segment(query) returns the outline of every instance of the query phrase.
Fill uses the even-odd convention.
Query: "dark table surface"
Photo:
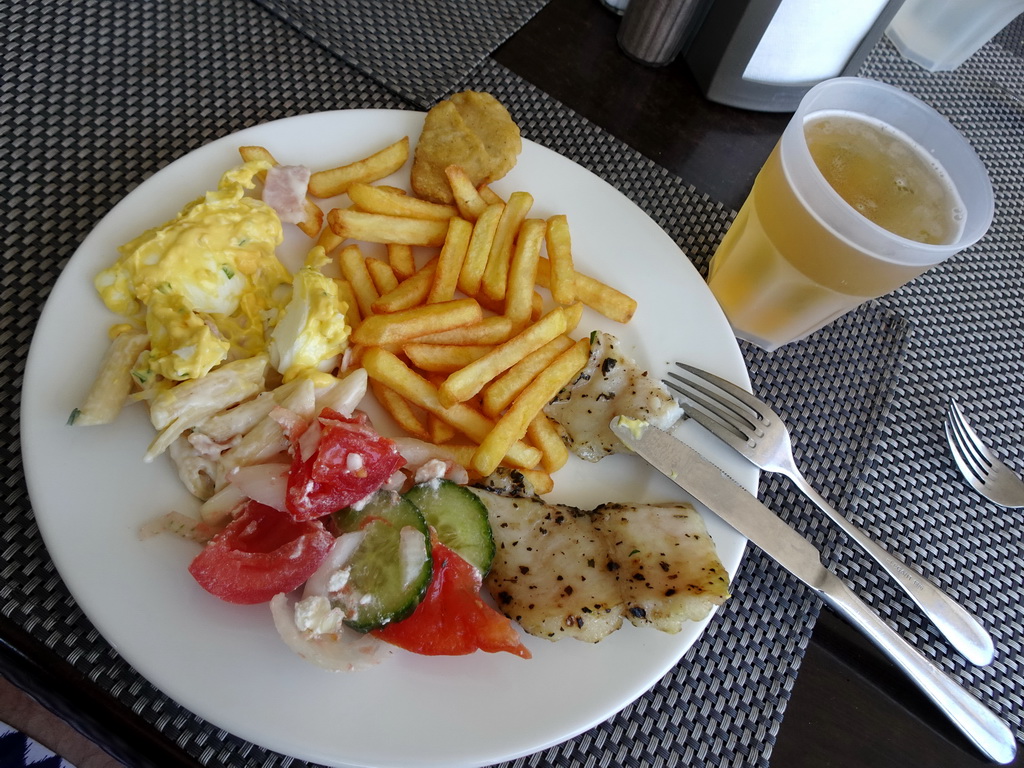
[[[790,115],[740,110],[706,100],[682,58],[664,67],[647,67],[622,54],[615,41],[620,18],[611,12],[592,14],[593,0],[554,0],[493,55],[498,61],[707,194],[736,210],[742,204],[758,171],[786,125]],[[806,654],[771,757],[771,764],[780,768],[798,767],[903,768],[914,766],[964,768],[989,764],[949,725],[947,720],[891,663],[840,618],[826,609],[820,616]],[[1024,765],[1020,754],[1012,765]]]
[[[662,68],[645,67],[620,53],[615,40],[619,18],[610,12],[593,12],[598,0],[552,0],[538,15],[494,53],[494,59],[708,195],[733,209],[740,206],[755,176],[787,122],[789,115],[749,112],[705,101],[682,59]],[[819,617],[770,760],[775,768],[841,766],[852,768],[895,766],[967,767],[987,764],[900,672],[843,621],[825,609]],[[177,758],[147,729],[106,716],[105,693],[92,691],[70,670],[55,664],[48,668],[38,664],[32,639],[0,616],[0,636],[7,669],[18,667],[24,676],[14,681],[30,691],[48,691],[50,702],[80,713],[80,724],[93,732],[113,737],[135,754],[153,754],[157,749],[171,762]],[[82,768],[100,758],[80,751]]]

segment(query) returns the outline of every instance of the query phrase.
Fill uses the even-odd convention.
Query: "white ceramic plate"
[[[87,391],[106,345],[106,330],[113,321],[92,288],[92,276],[117,258],[116,246],[173,217],[183,204],[215,186],[222,172],[239,162],[238,145],[268,146],[280,162],[323,168],[350,162],[408,134],[414,143],[422,125],[422,113],[398,111],[342,111],[289,118],[229,135],[177,160],[132,191],[94,228],[60,276],[41,316],[26,370],[22,415],[24,461],[32,502],[47,548],[74,597],[104,637],[145,677],[184,707],[237,736],[293,757],[333,765],[417,767],[485,765],[532,753],[586,731],[635,700],[667,673],[703,631],[703,621],[674,636],[627,626],[597,645],[525,638],[534,659],[479,653],[468,657],[428,658],[399,652],[382,666],[355,674],[331,674],[301,660],[278,639],[267,606],[229,606],[201,591],[185,570],[197,547],[172,536],[138,539],[142,523],[169,509],[193,511],[197,503],[182,489],[167,457],[146,465],[141,458],[153,432],[141,407],[128,408],[113,426],[72,428],[65,420]],[[633,322],[622,327],[588,310],[579,330],[606,329],[658,377],[673,360],[684,359],[747,386],[747,374],[735,340],[714,298],[682,252],[641,210],[605,182],[550,150],[526,141],[518,166],[494,188],[504,194],[523,188],[535,196],[534,216],[569,215],[577,267],[633,295],[640,303]],[[679,491],[637,459],[617,456],[592,466],[576,460],[558,473],[555,500],[585,507],[608,501],[665,501],[679,498]],[[753,489],[757,471],[683,426],[682,435]],[[735,574],[746,541],[709,513],[705,514],[724,563]],[[295,231],[285,246],[300,257],[310,242]],[[407,169],[392,181],[405,185]]]

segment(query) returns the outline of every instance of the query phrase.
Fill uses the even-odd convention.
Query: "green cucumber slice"
[[[423,598],[432,577],[432,563],[429,528],[415,504],[393,491],[380,491],[358,510],[348,508],[334,514],[335,522],[342,533],[361,531],[364,537],[346,564],[347,578],[342,589],[332,593],[331,601],[345,612],[347,625],[361,632],[367,632],[410,615]]]
[[[435,479],[415,486],[404,495],[418,508],[429,525],[435,530],[440,541],[473,565],[485,576],[488,572],[496,550],[486,507],[472,491],[449,480]]]

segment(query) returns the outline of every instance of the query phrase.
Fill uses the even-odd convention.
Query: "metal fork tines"
[[[1006,507],[1019,508],[1024,507],[1024,481],[1004,464],[986,445],[970,425],[956,402],[952,400],[949,407],[945,427],[947,437],[955,462],[969,485],[989,500]]]
[[[995,656],[991,637],[972,615],[929,581],[873,540],[836,510],[809,483],[796,465],[789,432],[781,418],[767,405],[736,385],[703,370],[681,363],[675,363],[685,374],[670,372],[665,384],[675,392],[687,415],[761,469],[785,475],[835,523],[876,561],[913,600],[958,651],[975,664],[989,664]]]

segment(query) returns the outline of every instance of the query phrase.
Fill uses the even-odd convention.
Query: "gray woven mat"
[[[356,68],[420,107],[427,108],[447,92],[458,90],[470,74],[492,52],[546,4],[547,0],[406,0],[396,4],[376,0],[255,0]]]
[[[1020,514],[988,503],[966,486],[951,461],[941,422],[950,398],[956,398],[980,433],[1017,470],[1024,473],[1024,224],[1024,89],[1024,17],[953,72],[930,73],[904,62],[887,40],[877,47],[860,74],[889,82],[923,99],[945,115],[971,142],[988,168],[996,196],[995,221],[983,241],[879,302],[909,319],[906,352],[890,409],[879,431],[879,442],[868,461],[867,482],[859,488],[854,517],[978,615],[993,635],[997,657],[989,668],[974,667],[961,660],[903,596],[879,582],[875,607],[927,654],[999,712],[1024,740],[1024,583]]]
[[[0,156],[0,175],[10,208],[2,223],[4,251],[0,317],[0,352],[4,360],[0,420],[10,438],[2,448],[7,479],[1,609],[41,642],[206,765],[288,765],[296,762],[249,745],[183,711],[130,669],[96,633],[66,592],[46,554],[33,521],[21,471],[17,427],[18,392],[34,321],[55,277],[83,237],[113,203],[154,170],[203,143],[249,125],[298,113],[350,107],[409,107],[405,102],[247,0],[198,5],[180,0],[125,5],[114,0],[86,0],[73,4],[24,1],[6,3],[2,68],[0,130],[11,151]],[[602,765],[766,766],[818,605],[759,552],[750,554],[736,578],[735,597],[674,672],[617,717],[570,742],[515,764],[579,766]],[[840,506],[865,481],[859,469],[883,419],[904,338],[903,307],[872,303],[806,342],[772,355],[744,348],[759,393],[776,404],[794,428],[809,478]],[[491,62],[485,64],[466,84],[490,90],[508,103],[528,137],[555,148],[614,184],[656,219],[702,268],[732,214]],[[766,478],[761,495],[833,555],[844,554],[841,543],[782,482]],[[854,582],[866,570],[850,557]]]

